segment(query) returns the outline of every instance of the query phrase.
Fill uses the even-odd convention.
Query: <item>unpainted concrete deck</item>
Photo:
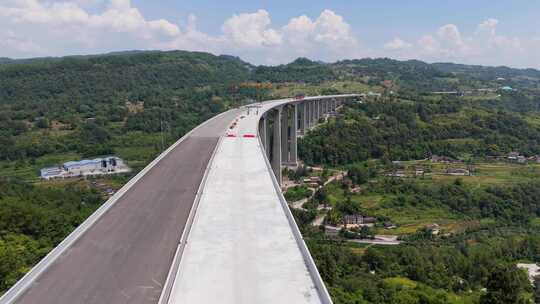
[[[258,112],[251,110],[249,115],[244,111],[245,118],[239,120],[237,127],[230,132],[238,137],[223,137],[211,166],[208,177],[180,265],[169,303],[228,303],[232,304],[273,303],[321,303],[320,297],[295,238],[273,182],[257,138],[243,138],[244,134],[257,134],[258,119],[264,110],[285,101],[266,103]]]

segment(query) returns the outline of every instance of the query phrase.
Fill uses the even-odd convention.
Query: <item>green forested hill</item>
[[[540,79],[540,71],[532,68],[528,69],[519,69],[502,66],[496,67],[473,65],[469,65],[449,63],[435,63],[431,65],[437,69],[444,72],[449,73],[456,73],[467,74],[472,77],[477,77],[482,78],[486,80],[490,80],[494,78],[503,78],[524,77],[528,77],[533,78]]]
[[[59,60],[45,59],[0,66],[0,104],[28,104],[51,107],[63,102],[91,105],[102,103],[113,103],[118,99],[136,98],[168,91],[189,89],[211,85],[225,86],[236,82],[245,81],[248,77],[248,70],[246,64],[240,60],[229,57],[214,56],[206,53],[178,52],[143,52],[139,53],[88,57],[69,57]]]
[[[253,72],[252,78],[259,81],[282,82],[298,82],[319,83],[324,81],[337,80],[337,73],[332,69],[332,65],[312,61],[306,58],[298,58],[298,59],[289,64],[276,66],[259,66],[254,69]]]
[[[143,90],[157,85],[164,89],[176,89],[213,84],[225,84],[246,80],[248,75],[247,64],[236,58],[228,56],[216,56],[206,53],[176,51],[172,52],[147,52],[93,56],[68,57],[57,59],[22,60],[20,64],[14,64],[20,61],[12,61],[13,64],[0,66],[0,85],[2,89],[0,97],[0,102],[11,102],[30,97],[53,98],[67,94],[78,94],[74,97],[95,98],[95,94],[110,93],[109,90],[124,91]]]

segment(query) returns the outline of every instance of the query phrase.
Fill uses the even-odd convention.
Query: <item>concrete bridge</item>
[[[287,99],[267,101],[222,113],[197,127],[164,152],[130,181],[43,259],[0,299],[0,304],[15,303],[69,304],[84,303],[164,304],[169,303],[332,303],[280,189],[282,167],[297,164],[297,137],[316,125],[322,116],[331,114],[343,101],[356,99],[358,95],[342,95],[307,97],[301,100]]]

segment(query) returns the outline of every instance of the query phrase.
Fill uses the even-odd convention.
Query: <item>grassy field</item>
[[[457,214],[444,207],[406,204],[400,207],[390,203],[394,195],[383,195],[363,190],[363,192],[351,194],[350,200],[359,204],[367,215],[379,218],[389,219],[399,228],[390,230],[376,227],[376,234],[395,234],[400,235],[413,233],[429,224],[436,223],[441,227],[443,233],[448,232],[460,232],[467,228],[486,224],[490,224],[490,219],[479,221],[470,219],[465,216]],[[429,168],[429,173],[422,177],[413,178],[419,183],[428,184],[452,183],[458,178],[473,187],[484,187],[496,185],[508,185],[530,181],[540,178],[540,164],[522,164],[502,162],[480,162],[474,164],[474,176],[456,176],[446,175],[445,171],[448,166],[466,168],[465,164],[443,164],[424,160],[403,162],[401,164],[412,177],[414,167],[420,165]],[[346,199],[344,190],[339,183],[331,183],[325,187],[329,203],[333,206]],[[540,224],[540,219],[534,223]]]
[[[527,123],[537,127],[540,127],[540,115],[538,112],[534,112],[532,113],[528,113],[523,115],[523,117]]]
[[[507,185],[522,182],[531,181],[540,178],[540,164],[535,163],[523,164],[504,162],[475,162],[473,165],[474,173],[470,176],[454,176],[445,174],[446,168],[467,168],[466,164],[452,164],[436,163],[426,160],[418,161],[405,161],[400,164],[412,173],[415,166],[422,166],[429,169],[431,172],[427,174],[422,178],[418,178],[419,181],[426,183],[453,182],[457,178],[461,178],[466,183],[477,186],[502,185]]]
[[[33,161],[0,161],[0,176],[5,177],[15,177],[23,179],[27,181],[34,182],[39,180],[39,170],[44,167],[59,165],[67,161],[80,159],[80,155],[76,153],[59,153],[57,154],[50,154],[37,158]]]
[[[422,287],[422,284],[408,278],[404,277],[391,277],[383,279],[383,282],[393,288],[398,289],[414,289],[418,287]],[[481,293],[475,292],[469,293],[461,293],[463,294],[449,293],[448,298],[450,304],[467,304],[478,303],[479,298]]]
[[[395,288],[409,288],[413,289],[417,287],[417,282],[405,277],[390,277],[383,279],[384,283],[389,285]]]
[[[129,166],[136,170],[140,170],[160,153],[161,146],[161,142],[159,134],[150,134],[138,131],[131,131],[114,137],[112,145],[116,155],[125,160]]]
[[[365,93],[369,91],[379,92],[383,89],[377,86],[375,87],[371,87],[364,83],[352,81],[333,81],[331,82],[327,82],[320,84],[309,84],[295,83],[277,84],[274,88],[271,94],[274,96],[285,97],[289,97],[299,93],[303,93],[310,96],[318,95],[329,89],[334,89],[342,93]]]
[[[429,224],[438,223],[443,231],[455,231],[464,225],[467,220],[443,208],[422,206],[412,206],[408,205],[401,207],[391,206],[384,203],[389,201],[393,197],[369,193],[357,193],[351,195],[351,201],[359,203],[361,207],[368,215],[380,218],[388,218],[399,227],[391,230],[380,227],[376,229],[376,234],[396,234],[400,235],[413,233]],[[334,207],[339,202],[345,200],[345,193],[338,183],[331,183],[325,187],[327,194],[329,203]]]
[[[309,190],[306,186],[295,186],[290,188],[289,188],[285,194],[284,195],[287,201],[290,202],[294,202],[308,197],[311,196],[312,192],[313,191]]]

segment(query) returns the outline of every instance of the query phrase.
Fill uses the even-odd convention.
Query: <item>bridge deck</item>
[[[310,275],[304,258],[299,248],[273,182],[257,138],[243,138],[243,134],[256,134],[259,116],[263,111],[262,108],[257,116],[252,109],[251,114],[240,120],[234,132],[238,137],[224,137],[218,147],[217,153],[211,165],[205,187],[179,268],[169,303],[298,303],[321,303],[318,292]],[[267,109],[275,103],[264,105]]]
[[[223,134],[229,124],[237,115],[237,111],[232,111],[217,118],[200,127],[171,151],[138,181],[72,246],[56,261],[48,268],[16,302],[21,303],[59,304],[92,303],[98,304],[109,303],[149,304],[157,303],[196,193],[219,136]]]

